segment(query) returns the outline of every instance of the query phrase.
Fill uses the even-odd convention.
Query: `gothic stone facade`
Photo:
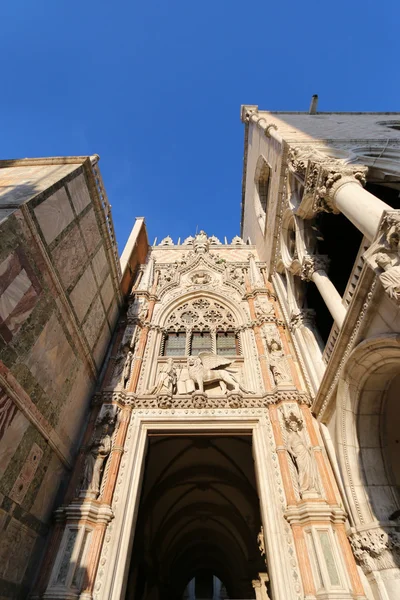
[[[126,296],[92,400],[89,417],[66,495],[58,507],[32,597],[52,599],[182,598],[186,585],[202,571],[213,569],[230,597],[282,600],[341,599],[393,600],[400,596],[399,467],[397,398],[399,381],[400,217],[398,197],[400,126],[398,115],[269,113],[244,105],[245,147],[243,189],[242,236],[225,243],[203,232],[176,245],[169,236],[148,249],[142,219],[137,222],[121,259],[119,299]],[[3,570],[13,572],[13,560],[5,560]],[[107,234],[112,241],[111,220],[107,214]],[[14,499],[13,520],[22,503]],[[190,584],[185,597],[195,597]]]

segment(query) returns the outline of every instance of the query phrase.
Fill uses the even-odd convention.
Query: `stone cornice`
[[[291,525],[295,524],[299,524],[303,525],[317,521],[318,522],[345,523],[347,516],[344,510],[339,506],[331,506],[323,502],[300,501],[296,506],[289,506],[283,515]]]
[[[168,397],[168,402],[156,395],[142,394],[137,394],[123,390],[115,391],[108,390],[96,393],[93,398],[93,404],[97,405],[113,403],[123,407],[131,407],[133,411],[159,408],[165,410],[171,409],[198,408],[264,408],[272,404],[278,404],[282,402],[296,402],[310,406],[312,401],[310,397],[306,392],[299,391],[292,387],[281,390],[279,385],[271,392],[260,394],[245,394],[231,391],[225,396],[217,395],[201,394],[202,402],[199,406],[199,393],[176,395]]]

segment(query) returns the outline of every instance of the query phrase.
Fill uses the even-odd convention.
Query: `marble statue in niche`
[[[398,301],[400,300],[400,265],[398,264],[396,259],[392,259],[389,254],[382,252],[378,252],[375,256],[376,264],[384,270],[379,276],[381,282],[383,287],[391,299]]]
[[[289,454],[295,465],[297,474],[300,496],[303,498],[308,496],[319,495],[320,491],[318,477],[316,461],[311,447],[305,437],[303,430],[303,421],[292,412],[288,417],[283,416],[285,424],[288,434],[286,440],[286,447]]]
[[[155,395],[172,395],[176,394],[177,388],[177,372],[172,358],[169,358],[166,365],[165,369],[159,373],[157,382],[154,387],[150,390],[145,393]]]
[[[112,445],[112,440],[111,438],[116,419],[116,415],[106,413],[100,423],[100,427],[96,428],[95,434],[87,452],[85,462],[83,480],[81,488],[84,493],[84,495],[96,499],[100,492],[101,482],[104,471],[105,463],[111,451]]]
[[[282,345],[280,339],[276,336],[266,339],[269,352],[269,367],[274,381],[276,385],[284,383],[291,383],[291,378],[288,371],[288,367],[286,358],[282,349]]]
[[[129,349],[124,365],[122,377],[122,380],[123,388],[126,389],[129,382],[131,372],[133,357],[133,353],[131,349]]]

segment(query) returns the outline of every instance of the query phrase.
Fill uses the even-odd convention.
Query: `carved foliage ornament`
[[[393,531],[388,532],[382,529],[379,528],[357,533],[350,536],[350,541],[356,561],[360,564],[366,574],[374,570],[379,570],[397,567],[400,557],[400,533]]]
[[[329,260],[327,256],[321,255],[317,255],[309,256],[311,255],[304,257],[303,263],[301,269],[301,279],[307,281],[311,281],[313,273],[320,270],[326,271],[328,270]]]
[[[358,181],[361,185],[365,185],[368,168],[364,166],[347,164],[342,160],[330,157],[319,151],[308,146],[304,148],[296,147],[289,150],[288,160],[289,168],[304,180],[305,189],[302,204],[306,204],[308,208],[306,212],[329,212],[339,213],[334,204],[334,196],[338,187],[347,180]]]

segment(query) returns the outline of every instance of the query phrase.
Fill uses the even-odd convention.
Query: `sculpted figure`
[[[85,463],[83,483],[82,484],[82,490],[87,491],[96,498],[99,495],[102,476],[104,469],[104,465],[107,458],[111,451],[111,437],[109,434],[109,422],[104,422],[100,435],[94,438],[88,450]]]
[[[381,267],[384,271],[379,277],[383,287],[390,297],[398,301],[400,300],[400,265],[393,265],[392,260],[388,254],[380,252],[375,255],[376,264]]]
[[[222,356],[218,356],[211,352],[201,352],[196,356],[192,356],[187,359],[187,364],[190,378],[194,381],[201,393],[204,393],[204,385],[218,382],[223,393],[226,394],[228,386],[232,387],[234,391],[239,392],[239,390],[245,393],[252,393],[244,388],[226,368],[232,364],[232,361]]]
[[[133,358],[133,354],[132,350],[129,350],[124,366],[122,378],[123,380],[123,385],[124,389],[126,388],[130,378],[132,363]]]
[[[290,382],[290,378],[287,372],[287,368],[286,359],[284,354],[282,350],[281,344],[273,337],[268,343],[269,355],[269,365],[275,384],[278,385],[284,382]]]
[[[265,298],[264,297],[261,301],[258,297],[254,302],[255,309],[257,316],[264,316],[274,315],[274,307],[272,303],[270,302]]]
[[[138,315],[138,319],[141,321],[145,321],[148,313],[148,308],[146,302],[145,302],[141,304]]]
[[[177,390],[177,373],[172,358],[169,358],[166,365],[166,368],[159,374],[157,383],[150,391],[145,392],[152,395],[157,394],[167,394],[171,395],[176,394]]]
[[[288,419],[286,419],[286,427],[288,431],[287,442],[287,450],[292,458],[297,470],[300,495],[303,497],[304,493],[310,492],[319,493],[319,488],[316,464],[312,451],[305,439],[300,430],[301,421],[292,412]]]

